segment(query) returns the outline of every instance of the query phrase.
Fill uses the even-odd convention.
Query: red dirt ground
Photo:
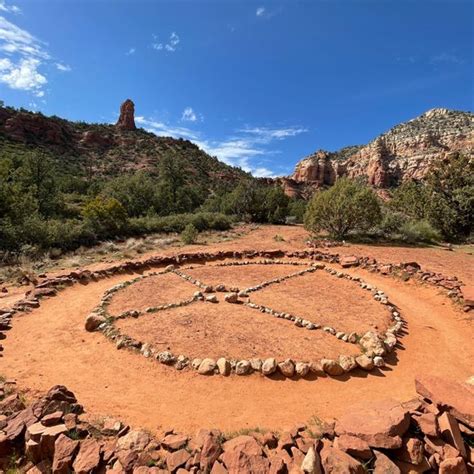
[[[288,312],[319,324],[328,325],[342,331],[349,332],[355,331],[362,333],[371,330],[385,331],[388,327],[390,322],[390,315],[387,309],[373,299],[372,295],[366,290],[361,289],[356,282],[337,278],[323,271],[318,271],[285,281],[278,285],[272,285],[262,290],[251,294],[251,301],[267,306],[279,311]]]
[[[273,317],[242,305],[229,304],[224,301],[223,295],[219,295],[220,303],[211,303],[197,302],[187,306],[145,315],[137,319],[132,318],[121,320],[116,323],[123,333],[143,342],[150,342],[158,348],[171,350],[176,355],[183,354],[191,358],[220,357],[240,359],[276,357],[280,360],[290,357],[298,361],[311,361],[326,357],[336,357],[342,354],[356,354],[361,351],[356,345],[345,343],[321,331],[310,331],[295,326],[291,322]]]
[[[131,276],[120,275],[86,285],[75,285],[62,291],[57,297],[44,301],[39,309],[14,318],[13,326],[4,342],[4,355],[0,360],[0,374],[17,379],[19,387],[44,392],[55,384],[63,384],[74,391],[92,417],[115,416],[133,425],[150,429],[171,428],[187,432],[202,427],[215,427],[226,431],[254,427],[286,429],[315,415],[323,418],[340,416],[355,399],[378,400],[390,397],[403,401],[415,396],[414,377],[418,374],[435,374],[464,381],[472,375],[474,354],[472,316],[463,312],[438,290],[428,286],[401,281],[356,269],[356,273],[386,292],[400,308],[408,323],[408,332],[402,340],[403,347],[397,352],[383,371],[369,374],[361,373],[349,378],[319,378],[315,380],[268,379],[255,375],[248,377],[204,377],[192,372],[179,372],[127,351],[119,351],[99,333],[85,333],[84,318],[97,304],[104,291]],[[427,269],[442,271],[449,275],[457,275],[472,285],[472,256],[435,249],[376,248],[366,247],[359,251],[353,246],[344,247],[345,254],[368,254],[381,252],[380,261],[396,261],[416,260]],[[288,249],[303,248],[307,234],[299,227],[268,226],[252,232],[238,240],[216,246],[191,246],[192,250],[211,250],[215,248],[248,249]],[[274,242],[273,237],[277,234],[283,235],[285,242]]]
[[[191,298],[198,288],[172,272],[164,274],[148,277],[121,290],[114,294],[110,304],[108,310],[111,315],[117,315],[125,311],[132,310],[137,310],[142,311],[149,307],[162,305],[163,304],[182,301]]]
[[[229,287],[237,287],[241,290],[255,285],[264,281],[294,273],[304,269],[305,267],[294,265],[285,265],[281,264],[271,265],[255,265],[237,266],[219,267],[211,264],[184,270],[184,272],[205,283],[212,285],[223,284]]]

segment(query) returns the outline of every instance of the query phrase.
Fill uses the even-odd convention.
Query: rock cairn
[[[152,272],[146,275],[142,275],[116,285],[105,292],[100,303],[86,319],[85,326],[88,331],[99,330],[120,349],[128,349],[136,352],[147,358],[152,358],[165,365],[171,366],[178,370],[195,369],[199,375],[212,375],[217,374],[228,376],[232,373],[240,376],[258,373],[265,376],[269,376],[277,372],[286,377],[325,376],[338,376],[349,373],[356,369],[370,370],[385,366],[384,356],[394,350],[404,327],[404,323],[399,311],[388,299],[387,295],[358,277],[331,268],[322,263],[307,263],[277,259],[267,259],[258,261],[243,260],[219,263],[213,266],[223,267],[251,265],[285,265],[304,266],[305,268],[291,274],[271,279],[254,286],[240,290],[232,286],[228,288],[223,284],[212,286],[190,276],[183,270],[170,265],[160,272]],[[263,360],[258,358],[234,359],[203,357],[194,359],[184,354],[175,354],[169,350],[163,351],[146,342],[137,340],[123,333],[116,327],[115,321],[126,318],[137,318],[154,313],[188,305],[197,301],[218,302],[217,292],[227,292],[224,299],[228,303],[235,304],[239,303],[269,316],[286,320],[297,327],[312,331],[320,330],[344,342],[359,345],[360,352],[359,356],[343,355],[334,360],[324,358],[317,361],[294,361],[289,358],[279,361],[272,357]],[[289,279],[298,277],[323,269],[330,275],[352,281],[371,293],[374,299],[388,309],[392,322],[385,334],[369,331],[362,335],[355,332],[347,333],[336,328],[311,321],[286,312],[280,312],[268,307],[251,302],[250,295],[271,285],[278,284]],[[143,311],[129,310],[115,316],[109,313],[108,308],[115,294],[131,285],[148,278],[163,274],[172,272],[200,289],[189,299],[148,308]]]
[[[290,473],[357,473],[372,472],[376,474],[411,472],[430,472],[466,474],[474,470],[474,390],[472,386],[423,375],[415,380],[418,397],[401,404],[392,400],[360,403],[349,408],[342,417],[334,421],[312,420],[307,424],[298,424],[287,431],[278,433],[258,429],[226,434],[214,429],[201,429],[193,435],[168,430],[156,435],[139,429],[134,429],[117,419],[106,417],[95,423],[89,422],[75,396],[65,386],[55,386],[45,396],[26,405],[23,397],[11,382],[0,383],[0,469],[9,472],[22,472],[34,474],[51,472],[55,474],[73,472],[80,473],[111,472],[148,474],[171,473]]]

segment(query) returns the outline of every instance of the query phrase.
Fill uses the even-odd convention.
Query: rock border
[[[268,377],[277,371],[286,377],[304,377],[310,374],[337,376],[346,374],[359,367],[368,371],[385,366],[383,357],[395,348],[404,323],[399,311],[383,292],[365,282],[360,278],[331,268],[322,263],[317,263],[266,259],[262,261],[247,260],[234,262],[225,262],[210,266],[222,267],[252,265],[288,265],[303,266],[307,268],[290,274],[264,281],[258,285],[241,290],[235,287],[226,288],[224,284],[212,286],[194,278],[183,271],[195,268],[191,266],[180,269],[174,265],[170,265],[160,272],[152,272],[115,285],[104,293],[100,303],[86,319],[86,329],[90,331],[99,330],[120,349],[125,348],[139,353],[147,358],[153,358],[165,365],[171,366],[178,370],[193,369],[202,375],[249,375],[255,372]],[[245,306],[271,316],[287,320],[297,327],[313,330],[320,329],[344,342],[358,344],[361,350],[359,356],[341,355],[336,359],[323,358],[317,361],[294,361],[288,358],[279,362],[273,356],[264,360],[259,358],[235,359],[205,357],[192,359],[184,354],[177,355],[170,351],[159,350],[151,344],[137,340],[121,332],[115,325],[115,321],[127,318],[137,318],[148,314],[192,304],[197,301],[217,302],[216,292],[228,292],[224,299],[230,303],[243,303]],[[279,312],[268,307],[251,302],[249,294],[260,290],[268,286],[324,269],[328,274],[358,283],[361,288],[372,292],[374,299],[389,309],[392,323],[383,335],[372,331],[361,334],[354,332],[346,333],[330,326],[324,326],[285,312]],[[204,291],[198,291],[189,299],[148,308],[144,311],[130,310],[115,316],[109,313],[108,308],[114,295],[125,288],[146,278],[162,275],[167,273],[174,273]]]

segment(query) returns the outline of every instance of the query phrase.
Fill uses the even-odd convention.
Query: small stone
[[[354,369],[357,368],[357,363],[354,357],[352,356],[347,356],[341,355],[339,358],[339,363],[340,365],[346,373],[349,372]]]
[[[464,461],[460,456],[455,458],[448,458],[442,461],[439,466],[439,474],[468,474],[468,470]]]
[[[272,374],[276,371],[277,367],[277,363],[275,358],[268,358],[263,362],[261,372],[262,370],[262,374],[267,376]]]
[[[310,368],[309,364],[305,362],[297,362],[295,366],[295,371],[297,375],[301,377],[305,377],[309,372]]]
[[[213,374],[217,366],[215,360],[210,358],[206,358],[201,362],[198,369],[198,373],[202,375],[209,375]]]
[[[374,363],[372,359],[365,354],[362,354],[355,359],[360,368],[365,369],[363,370],[369,371],[373,369],[374,367]]]
[[[239,302],[237,301],[239,301],[237,293],[228,293],[230,294],[226,294],[224,298],[226,302],[234,304]]]
[[[385,366],[385,362],[383,358],[379,356],[375,356],[377,357],[374,357],[373,362],[376,367],[383,367]]]
[[[205,298],[207,302],[216,303],[218,303],[218,299],[216,295],[208,295],[210,296],[206,296],[206,298]]]
[[[286,360],[279,363],[278,367],[281,373],[286,377],[292,377],[294,376],[295,368],[293,361],[290,359],[286,359]]]
[[[344,370],[338,362],[334,360],[330,359],[321,359],[321,365],[324,371],[328,374],[332,376],[338,376],[343,374]]]
[[[227,359],[223,358],[219,358],[217,361],[217,366],[218,370],[221,375],[227,376],[230,374],[231,368],[230,362]]]
[[[246,360],[242,360],[236,363],[235,372],[238,375],[245,375],[249,373],[251,368],[251,367],[250,363]]]
[[[257,358],[252,358],[254,359],[250,359],[250,361],[251,369],[256,372],[260,372],[262,368],[262,364],[263,364],[262,360]]]
[[[106,318],[103,316],[96,313],[92,313],[87,316],[87,317],[85,321],[85,327],[86,331],[92,332],[96,330],[102,323],[106,322]]]

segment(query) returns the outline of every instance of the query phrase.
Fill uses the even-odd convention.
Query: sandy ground
[[[299,361],[311,361],[326,357],[336,357],[341,354],[358,354],[358,346],[345,343],[321,331],[309,331],[295,326],[290,322],[272,317],[245,306],[226,303],[220,295],[220,303],[211,303],[197,302],[185,307],[177,308],[144,316],[136,320],[132,318],[118,321],[117,325],[123,333],[129,335],[138,340],[153,343],[155,347],[170,350],[175,354],[183,354],[191,358],[220,357],[240,359],[277,357],[280,361],[289,357]]]
[[[321,378],[310,380],[267,379],[256,375],[249,377],[204,377],[192,372],[179,372],[126,351],[119,351],[99,333],[86,333],[83,328],[84,318],[98,302],[103,292],[113,285],[131,277],[120,275],[86,285],[76,285],[61,292],[57,297],[44,301],[39,309],[16,317],[7,338],[3,342],[5,349],[0,364],[0,374],[17,379],[20,387],[43,392],[55,384],[63,384],[74,391],[92,417],[115,416],[135,426],[147,427],[152,430],[167,428],[187,431],[202,427],[216,427],[226,431],[249,427],[284,429],[313,416],[337,417],[353,402],[360,399],[375,400],[390,397],[403,401],[415,396],[414,379],[417,374],[431,373],[463,381],[472,375],[474,358],[472,317],[453,305],[445,295],[435,288],[401,281],[356,269],[355,273],[384,290],[400,308],[408,323],[408,330],[399,349],[384,370],[372,374],[359,373],[349,378]],[[467,283],[472,283],[472,256],[440,250],[424,249],[385,248],[379,258],[383,261],[396,261],[416,260],[426,268],[460,276]],[[254,248],[304,248],[305,233],[302,228],[274,227],[261,228],[233,242],[222,244],[217,248],[249,249]],[[359,251],[345,246],[343,252],[368,255],[380,249],[364,248]],[[286,242],[274,242],[274,234],[282,234]]]

